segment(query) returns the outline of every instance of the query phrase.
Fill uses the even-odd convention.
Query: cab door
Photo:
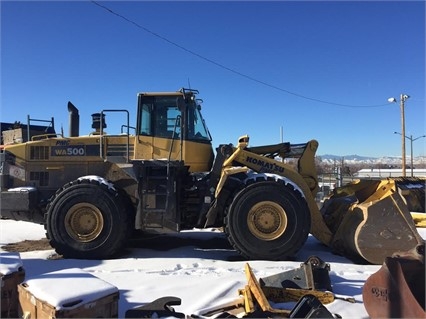
[[[153,159],[153,129],[152,125],[153,111],[153,103],[149,103],[152,101],[148,101],[145,103],[139,104],[138,111],[138,122],[134,148],[134,159],[137,160]]]
[[[135,159],[149,159],[172,160],[182,160],[181,143],[182,134],[181,133],[181,111],[177,105],[177,95],[160,95],[140,94],[139,97],[137,135],[135,150]]]
[[[179,161],[183,159],[182,154],[181,142],[182,138],[181,125],[181,112],[176,105],[176,99],[162,99],[164,100],[157,102],[154,120],[153,156],[154,159],[166,159],[172,161]]]

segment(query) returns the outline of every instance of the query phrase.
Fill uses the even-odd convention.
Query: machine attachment
[[[259,279],[260,286],[267,299],[275,303],[288,302],[297,302],[306,295],[312,295],[323,304],[328,304],[332,302],[336,299],[339,299],[353,303],[355,302],[354,298],[348,297],[338,297],[333,294],[330,277],[329,278],[330,265],[326,263],[316,256],[311,256],[296,269],[287,271]]]
[[[413,218],[410,213],[409,207],[413,207],[411,203],[416,202],[415,208],[421,202],[413,199],[413,192],[417,198],[421,197],[422,191],[424,196],[425,181],[417,179],[411,181],[407,179],[386,179],[384,180],[359,180],[339,188],[324,202],[321,212],[328,227],[333,233],[333,238],[330,245],[336,253],[343,255],[357,262],[367,262],[373,264],[382,264],[386,258],[399,251],[408,251],[424,243],[423,239],[417,231]]]
[[[330,265],[326,263],[316,256],[311,256],[296,269],[265,277],[259,279],[262,289],[266,287],[289,288],[303,289],[320,290],[325,290],[332,291],[331,283],[329,275]]]

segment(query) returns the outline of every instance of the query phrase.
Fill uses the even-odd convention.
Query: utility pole
[[[405,177],[406,175],[406,155],[405,136],[405,107],[404,103],[407,97],[409,96],[401,94],[400,96],[400,100],[401,120],[401,127],[402,133],[401,131],[402,139],[402,176]]]
[[[422,138],[426,137],[426,135],[423,135],[415,138],[414,139],[412,135],[408,136],[405,136],[398,132],[394,132],[394,134],[398,134],[404,137],[409,140],[410,140],[410,149],[411,173],[411,177],[415,176],[414,175],[413,169],[414,165],[413,154],[413,142],[421,138]]]
[[[406,94],[401,94],[400,97],[400,101],[401,121],[401,132],[402,138],[401,142],[402,146],[402,176],[405,177],[406,175],[406,156],[405,135],[405,102],[410,96]],[[390,98],[389,97],[388,102],[392,103],[396,102],[396,98]]]

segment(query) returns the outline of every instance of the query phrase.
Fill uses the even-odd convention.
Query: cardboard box
[[[15,129],[7,130],[2,132],[3,142],[5,145],[24,142],[24,138],[26,141],[26,136],[24,136],[24,134],[23,129],[22,129],[18,128],[20,129]]]
[[[1,298],[1,318],[7,318],[16,317],[18,314],[18,304],[19,306],[17,286],[24,281],[25,277],[25,273],[21,259],[19,253],[14,253],[2,252],[0,254]]]
[[[118,288],[78,268],[72,268],[54,272],[46,273],[26,280],[22,283],[18,285],[18,289],[20,306],[19,316],[26,319],[45,318],[118,318],[118,307],[119,293]]]
[[[2,131],[2,142],[4,145],[20,143],[43,138],[48,135],[56,135],[56,134],[53,128],[40,126],[31,125],[29,133],[31,133],[28,140],[28,133],[27,126],[20,128],[5,130]]]

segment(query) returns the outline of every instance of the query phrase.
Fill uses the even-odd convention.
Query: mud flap
[[[395,255],[386,258],[381,268],[367,279],[363,288],[363,302],[368,314],[372,318],[426,318],[425,305],[425,274],[424,251],[424,245],[416,248],[424,254],[422,255],[414,250],[406,256]]]
[[[369,201],[353,206],[351,211],[346,214],[343,219],[333,238],[332,247],[336,252],[356,261],[360,261],[360,257],[369,263],[376,264],[382,264],[386,257],[390,257],[394,253],[400,251],[409,251],[424,242],[417,230],[412,217],[405,204],[402,198],[397,192],[382,199],[374,201]]]

